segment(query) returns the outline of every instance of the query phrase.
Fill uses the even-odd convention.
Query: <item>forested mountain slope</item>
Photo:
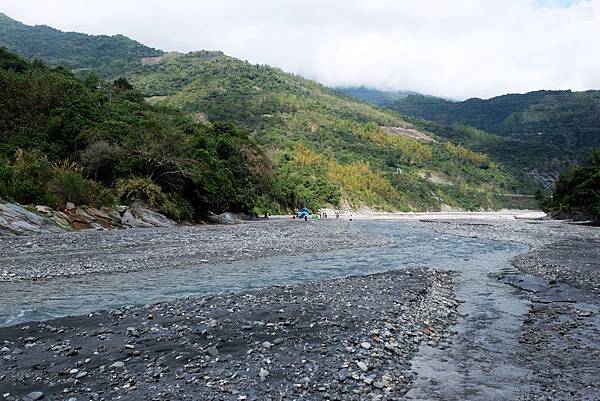
[[[406,115],[432,121],[439,127],[446,127],[446,135],[451,138],[462,134],[451,132],[453,126],[466,124],[496,136],[495,143],[481,143],[477,146],[471,141],[465,143],[490,153],[496,158],[514,166],[549,173],[556,176],[561,169],[582,160],[591,148],[600,146],[600,91],[573,92],[569,91],[537,91],[524,94],[513,94],[496,97],[487,100],[479,99],[471,99],[461,102],[453,102],[438,98],[423,96],[411,96],[395,101],[389,107]],[[445,130],[440,130],[443,136]]]
[[[190,117],[207,135],[201,142],[217,152],[217,159],[228,160],[236,156],[244,168],[231,167],[234,178],[244,171],[246,176],[265,178],[249,188],[240,188],[235,182],[231,190],[220,192],[208,181],[199,180],[201,198],[216,211],[230,206],[246,210],[281,212],[300,206],[315,208],[327,205],[359,207],[366,206],[389,210],[436,210],[446,205],[469,209],[506,207],[509,199],[504,195],[524,190],[523,183],[487,156],[448,142],[435,140],[395,112],[378,108],[341,94],[314,82],[272,67],[250,64],[214,51],[201,51],[188,54],[163,53],[121,38],[135,49],[129,52],[112,37],[82,35],[76,51],[91,58],[82,64],[66,63],[72,68],[89,68],[103,75],[125,75],[156,109],[134,112],[136,124],[143,124],[145,113],[176,113],[177,119]],[[79,127],[66,137],[62,134],[72,123],[58,122],[58,128],[34,127],[32,138],[8,136],[8,149],[45,146],[44,152],[52,152],[59,142],[82,136]],[[64,34],[46,27],[31,27],[41,42],[50,41],[58,52],[50,54],[32,53],[29,41],[14,41],[13,45],[19,53],[42,58],[54,63],[72,52],[60,53],[59,49],[69,49],[78,34]],[[260,147],[245,153],[247,147],[210,137],[221,132],[215,122],[233,123],[239,127],[225,130],[235,137],[243,137],[243,143],[255,143]],[[90,143],[83,141],[75,149],[71,143],[67,153],[59,152],[50,157],[80,160],[80,155]],[[113,135],[129,136],[129,120],[110,124]],[[183,155],[208,169],[213,169],[202,155],[185,148]],[[154,127],[151,132],[172,132],[172,120],[165,118],[162,127]],[[79,84],[94,92],[95,78],[90,74]],[[59,138],[45,137],[38,143],[37,132],[59,132]],[[45,111],[52,122],[55,114],[64,112],[61,105]],[[157,181],[157,174],[135,171],[134,175]],[[151,63],[141,63],[136,57],[155,55]],[[234,196],[235,199],[214,201],[207,196]],[[119,138],[104,141],[123,149]],[[113,92],[104,89],[111,105]],[[102,57],[96,60],[93,56],[100,47]],[[173,189],[163,183],[157,183],[167,192]],[[247,174],[254,162],[258,165],[252,174]],[[22,118],[38,118],[38,114],[26,115]],[[243,192],[243,201],[237,201],[239,191]],[[190,144],[186,134],[180,142]],[[7,34],[0,34],[0,40],[7,40]],[[135,98],[136,107],[144,106]],[[134,107],[125,101],[122,107]],[[10,152],[4,155],[12,163]],[[107,182],[112,189],[117,182]]]
[[[272,67],[251,64],[214,52],[197,52],[188,54],[167,54],[160,64],[146,67],[131,77],[131,82],[154,103],[174,107],[194,116],[199,121],[230,121],[251,131],[255,140],[270,152],[279,168],[300,172],[297,186],[310,177],[318,183],[305,185],[307,191],[339,194],[340,201],[356,207],[366,205],[387,209],[415,210],[440,208],[444,204],[465,208],[494,207],[503,204],[497,195],[519,191],[520,183],[486,156],[447,142],[424,142],[408,137],[414,127],[399,114],[378,108],[340,94],[317,83]],[[318,188],[325,183],[333,189]],[[389,127],[402,127],[399,132]]]
[[[76,71],[84,72],[90,70],[94,71],[104,78],[111,78],[138,67],[142,58],[160,56],[163,52],[143,45],[122,35],[109,36],[103,35],[89,35],[73,32],[63,32],[47,26],[28,26],[12,19],[0,12],[0,46],[18,54],[30,60],[39,59],[52,66],[66,66]]]
[[[154,208],[176,219],[189,220],[206,216],[208,211],[221,212],[227,210],[250,211],[262,200],[278,202],[281,196],[277,194],[274,169],[269,157],[244,133],[228,125],[210,125],[194,123],[191,118],[175,110],[152,106],[123,79],[107,82],[90,79],[81,82],[69,69],[47,67],[39,62],[31,64],[0,48],[0,198],[28,204],[42,204],[64,208],[65,202],[98,207],[141,199]],[[296,206],[280,201],[283,208]]]

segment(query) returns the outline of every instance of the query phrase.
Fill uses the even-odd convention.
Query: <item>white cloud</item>
[[[255,0],[186,1],[182,0],[106,0],[99,2],[72,0],[0,0],[0,11],[29,24],[47,24],[61,29],[95,33],[123,33],[144,43],[167,50],[218,49],[241,59],[273,65],[317,80],[328,85],[365,85],[382,89],[408,89],[446,97],[463,98],[475,96],[488,97],[509,92],[521,92],[539,89],[583,89],[600,88],[600,54],[597,50],[597,41],[600,36],[600,0],[579,1],[561,0],[428,0],[414,1],[392,0]]]

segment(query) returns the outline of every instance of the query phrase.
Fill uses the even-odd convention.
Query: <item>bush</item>
[[[87,174],[95,179],[104,182],[110,182],[114,177],[116,167],[119,161],[119,147],[116,145],[112,145],[105,141],[98,141],[87,146],[85,150],[81,154],[80,159],[86,173]]]
[[[36,203],[47,203],[48,199],[47,194],[46,187],[51,177],[51,165],[46,156],[37,150],[28,150],[18,149],[15,154],[15,160],[12,166],[12,175],[8,184],[8,196],[17,202],[25,204]]]
[[[10,188],[10,184],[12,180],[12,167],[5,161],[0,160],[0,198],[4,198],[8,199],[11,195]]]
[[[47,188],[49,193],[55,196],[61,206],[69,202],[71,202],[77,205],[88,204],[90,200],[90,190],[92,185],[91,181],[84,178],[82,174],[82,168],[74,162],[70,162],[65,160],[54,164],[52,168],[52,175]]]
[[[549,212],[556,217],[561,218],[592,219],[590,220],[600,221],[600,148],[591,150],[585,163],[579,166],[575,166],[562,172],[555,186],[552,198],[549,198],[538,195],[540,205],[544,210]]]
[[[180,197],[170,194],[165,194],[160,187],[149,178],[143,177],[133,177],[135,178],[121,179],[117,181],[116,192],[119,199],[129,204],[139,200],[145,203],[150,207],[178,221],[185,220],[191,221],[193,218],[193,207],[189,202]]]
[[[158,207],[164,200],[165,196],[160,187],[153,182],[150,178],[142,177],[132,177],[134,178],[122,179],[118,179],[116,187],[117,195],[123,202],[132,203],[139,199],[152,207]]]

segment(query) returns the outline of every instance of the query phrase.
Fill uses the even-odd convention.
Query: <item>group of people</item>
[[[321,212],[310,214],[302,210],[297,214],[292,215],[292,219],[302,219],[307,222],[309,218],[313,220],[323,219],[327,219],[329,217],[328,216],[327,212]],[[337,221],[338,219],[339,221],[340,216],[339,212],[336,211],[335,216]],[[352,218],[350,218],[351,222]]]

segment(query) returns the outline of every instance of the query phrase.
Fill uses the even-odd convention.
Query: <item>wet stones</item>
[[[265,380],[269,375],[269,371],[263,368],[262,367],[259,371],[258,376],[259,376],[261,380]]]
[[[200,264],[242,260],[273,256],[302,254],[303,250],[296,245],[311,237],[311,249],[317,252],[346,248],[355,248],[385,245],[390,241],[353,232],[341,231],[334,221],[322,221],[318,225],[276,221],[267,223],[243,224],[228,226],[205,226],[156,228],[144,230],[121,230],[106,232],[89,230],[67,233],[62,232],[48,233],[42,236],[16,237],[4,237],[0,244],[0,253],[3,257],[3,263],[0,267],[0,281],[13,281],[69,277],[105,273],[134,271],[194,266]],[[230,306],[224,310],[236,310]]]
[[[48,399],[53,399],[65,385],[70,389],[69,397],[92,400],[91,393],[102,391],[101,399],[158,399],[237,399],[242,396],[255,400],[271,399],[284,396],[288,399],[389,400],[392,393],[406,388],[410,358],[417,350],[420,343],[430,338],[420,329],[425,328],[442,338],[455,310],[451,301],[451,276],[427,268],[295,285],[280,286],[239,294],[219,294],[198,298],[164,302],[143,307],[123,308],[115,312],[98,312],[88,316],[58,319],[52,323],[52,327],[65,327],[63,332],[48,330],[45,323],[14,331],[10,328],[0,328],[0,337],[13,341],[34,336],[37,344],[49,344],[23,350],[23,357],[14,362],[9,371],[0,366],[0,373],[24,377],[22,386],[35,384],[35,378],[57,384],[44,390]],[[64,354],[71,349],[79,349],[79,355],[73,358]],[[10,390],[0,380],[0,393]],[[5,345],[11,352],[15,345]],[[34,364],[40,367],[32,374]],[[129,352],[141,352],[136,357]],[[152,321],[145,318],[152,313]]]
[[[215,346],[211,346],[206,349],[206,353],[210,356],[214,358],[218,356],[219,354],[219,352]]]
[[[120,369],[124,368],[125,365],[124,362],[118,361],[110,365],[109,368],[114,369]]]
[[[35,401],[40,400],[44,398],[44,393],[39,391],[29,392],[24,398],[23,396],[23,401]]]

